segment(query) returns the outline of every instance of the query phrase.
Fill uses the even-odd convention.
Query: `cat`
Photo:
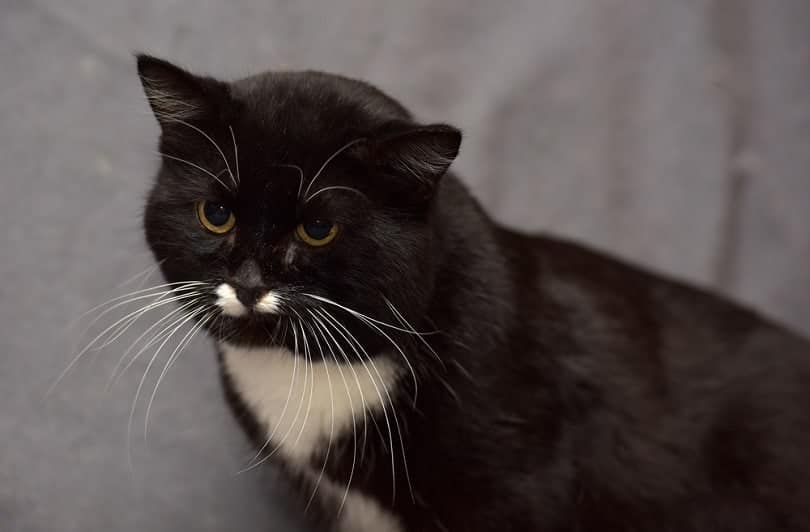
[[[217,344],[225,396],[258,451],[251,468],[272,460],[282,472],[314,527],[350,531],[810,531],[810,344],[804,339],[717,295],[662,277],[574,243],[510,230],[493,221],[449,168],[459,151],[463,134],[451,125],[418,123],[401,104],[366,82],[314,71],[272,71],[232,82],[196,75],[163,60],[140,54],[136,60],[143,88],[160,127],[161,166],[146,203],[144,225],[147,240],[167,281],[199,295],[186,310]]]

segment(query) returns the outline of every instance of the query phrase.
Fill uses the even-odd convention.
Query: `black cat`
[[[448,125],[420,125],[400,104],[366,83],[320,72],[271,72],[230,83],[196,76],[157,58],[138,56],[138,71],[161,130],[162,164],[146,206],[145,234],[167,280],[194,297],[187,309],[218,343],[226,394],[259,450],[253,466],[271,458],[288,474],[313,522],[346,531],[810,531],[810,346],[805,340],[719,297],[651,274],[569,242],[517,233],[495,224],[448,169],[460,149],[461,133]]]

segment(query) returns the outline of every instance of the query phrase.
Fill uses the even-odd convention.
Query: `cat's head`
[[[458,152],[462,134],[452,126],[417,124],[400,104],[367,83],[318,72],[271,72],[229,83],[192,74],[164,61],[141,55],[137,65],[146,96],[161,128],[161,166],[145,207],[146,236],[168,282],[176,284],[178,303],[216,337],[237,344],[259,346],[283,343],[292,348],[304,329],[323,338],[351,333],[370,349],[385,339],[382,332],[410,328],[407,318],[424,312],[433,287],[435,235],[433,217],[437,186]]]

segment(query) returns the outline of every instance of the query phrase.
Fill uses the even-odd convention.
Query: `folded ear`
[[[415,126],[375,139],[370,143],[368,155],[378,171],[393,178],[402,190],[414,199],[425,200],[432,196],[438,183],[458,154],[462,137],[461,131],[451,126],[442,124],[435,124],[426,126]]]
[[[137,68],[147,99],[158,122],[164,129],[173,122],[194,120],[210,116],[215,113],[220,102],[228,96],[228,89],[226,84],[211,78],[196,76],[164,60],[143,54],[137,54]]]

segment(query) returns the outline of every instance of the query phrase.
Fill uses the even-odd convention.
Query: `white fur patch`
[[[233,287],[227,283],[222,283],[217,288],[215,292],[217,299],[214,303],[222,309],[224,314],[229,316],[236,317],[244,316],[247,312],[247,308],[240,302]],[[262,313],[275,314],[278,310],[280,306],[280,302],[279,298],[274,291],[268,291],[253,307],[256,311]]]
[[[402,532],[403,529],[399,521],[394,515],[387,511],[374,500],[355,491],[350,490],[346,498],[339,520],[338,531],[343,532]],[[345,488],[330,480],[323,479],[318,489],[328,491],[338,501],[343,497]]]
[[[217,288],[215,292],[217,296],[215,304],[222,308],[224,314],[234,317],[238,317],[243,315],[248,311],[245,307],[238,299],[235,291],[228,283],[222,283]]]
[[[397,518],[385,510],[373,500],[360,494],[349,492],[340,520],[340,531],[345,532],[399,532],[403,530]]]
[[[279,308],[279,297],[272,291],[270,291],[262,297],[255,305],[254,307],[257,312],[273,314],[277,312]]]
[[[377,411],[387,402],[388,394],[392,394],[400,368],[387,357],[375,357],[373,368],[366,360],[366,366],[358,362],[339,364],[323,361],[306,364],[303,357],[293,355],[289,350],[282,348],[247,349],[223,343],[224,364],[236,390],[255,416],[265,427],[271,443],[266,450],[270,451],[277,445],[281,454],[300,466],[307,466],[312,456],[330,442],[352,429],[352,423],[361,424],[365,411]]]

